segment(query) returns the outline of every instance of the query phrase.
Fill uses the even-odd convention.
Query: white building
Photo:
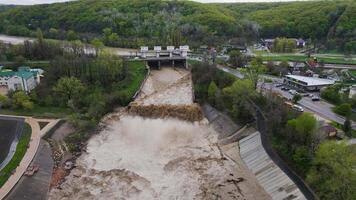
[[[352,98],[356,93],[356,85],[353,85],[350,87],[349,98]]]
[[[310,91],[318,91],[322,88],[326,86],[332,85],[336,82],[333,80],[325,79],[313,77],[309,77],[296,75],[286,75],[283,82],[293,87],[297,88],[301,90]]]
[[[2,66],[1,68],[0,66],[0,87],[4,87],[8,90],[14,90],[12,91],[20,90],[24,90],[25,92],[29,92],[35,88],[40,82],[40,76],[43,72],[43,70],[39,69],[31,69],[27,67],[20,67],[18,71],[17,72],[11,71],[1,71]]]

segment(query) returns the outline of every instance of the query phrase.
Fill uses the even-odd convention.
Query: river
[[[121,110],[106,118],[106,129],[89,140],[86,151],[77,161],[76,167],[65,180],[63,184],[58,188],[53,189],[50,193],[50,199],[59,199],[63,200],[76,199],[130,199],[135,200],[143,199],[147,200],[208,199],[267,199],[264,192],[260,190],[255,190],[255,183],[251,183],[247,175],[250,172],[237,162],[224,155],[218,144],[218,133],[204,120],[195,123],[171,118],[147,118],[131,115]],[[136,100],[137,104],[173,105],[182,106],[193,104],[192,93],[192,85],[189,72],[181,69],[164,68],[159,71],[153,70],[143,89],[143,94]]]

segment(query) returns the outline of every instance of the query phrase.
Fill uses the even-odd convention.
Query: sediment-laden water
[[[91,138],[87,146],[87,151],[77,161],[77,167],[73,170],[60,187],[52,190],[50,194],[50,199],[70,200],[75,199],[111,199],[144,200],[157,199],[161,200],[210,199],[255,199],[250,186],[245,179],[241,169],[237,171],[237,163],[225,156],[218,145],[217,133],[213,130],[205,120],[193,123],[176,119],[152,119],[129,115],[126,111],[119,111],[113,114],[120,117],[112,117],[107,126],[101,133]],[[185,105],[192,104],[191,86],[190,79],[186,79],[188,73],[171,69],[165,69],[161,72],[156,71],[152,74],[144,88],[145,94],[141,94],[137,102],[143,104],[150,102],[157,98],[158,105],[171,102],[175,105]],[[167,92],[167,88],[173,88],[178,93],[187,90],[188,85],[191,91],[183,97],[174,97],[175,93]]]

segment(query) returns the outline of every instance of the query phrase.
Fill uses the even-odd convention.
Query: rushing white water
[[[172,119],[146,119],[124,115],[119,122],[114,124],[100,134],[91,139],[87,148],[87,153],[78,160],[79,168],[74,170],[68,178],[67,182],[62,185],[63,190],[52,191],[52,199],[181,199],[210,199],[216,196],[234,198],[242,195],[238,193],[234,181],[239,179],[234,173],[234,163],[222,155],[216,143],[217,139],[216,133],[206,125],[194,124]]]
[[[192,123],[175,119],[147,119],[137,116],[132,116],[121,110],[106,119],[107,128],[89,140],[86,152],[77,161],[77,168],[72,171],[60,188],[53,189],[50,194],[50,199],[70,200],[75,199],[102,199],[153,200],[218,199],[255,199],[254,194],[256,186],[249,183],[247,174],[236,161],[232,161],[223,154],[217,144],[218,140],[217,134],[204,120],[199,123]],[[137,102],[143,104],[147,103],[147,99],[158,104],[168,103],[178,105],[192,104],[191,91],[181,97],[174,96],[180,92],[173,93],[167,92],[170,87],[175,91],[185,91],[189,86],[191,90],[190,76],[186,79],[187,72],[170,69],[164,69],[160,71],[155,71],[151,76]]]

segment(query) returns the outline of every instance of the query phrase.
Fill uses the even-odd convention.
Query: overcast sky
[[[28,5],[46,3],[63,2],[69,0],[0,0],[0,4],[15,4]],[[195,1],[207,3],[216,2],[277,2],[288,1],[292,1],[290,0],[195,0]]]

